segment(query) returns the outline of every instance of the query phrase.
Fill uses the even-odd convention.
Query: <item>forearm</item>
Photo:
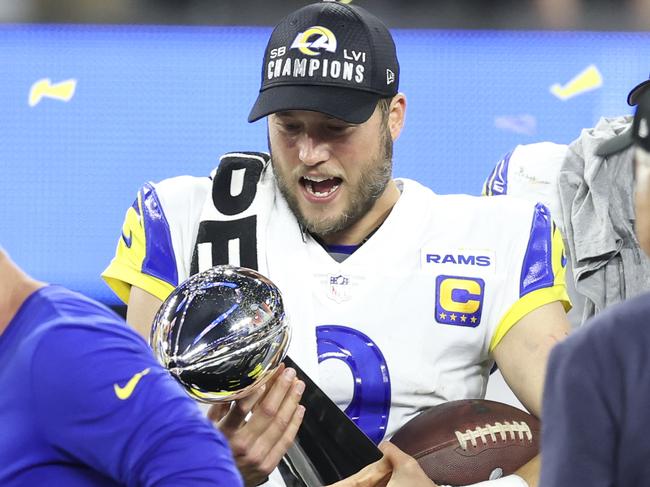
[[[539,485],[539,481],[541,469],[541,456],[542,455],[538,454],[528,462],[517,470],[515,474],[519,476],[526,481],[529,487],[536,487]]]
[[[533,416],[541,417],[542,399],[548,359],[552,349],[568,335],[569,329],[569,324],[564,311],[560,302],[552,302],[534,310],[520,320],[505,336],[492,353],[505,380],[517,397]]]
[[[162,303],[160,299],[136,286],[132,286],[131,288],[127,310],[126,322],[130,325],[142,336],[148,341],[150,336],[153,320]]]

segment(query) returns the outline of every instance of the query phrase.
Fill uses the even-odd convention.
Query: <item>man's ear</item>
[[[393,97],[390,104],[388,116],[388,125],[393,141],[395,141],[399,136],[404,125],[406,108],[406,98],[404,94],[399,93]]]

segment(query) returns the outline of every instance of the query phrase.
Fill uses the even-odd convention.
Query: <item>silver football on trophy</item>
[[[162,305],[154,320],[151,336],[151,343],[155,356],[195,399],[209,403],[229,401],[245,396],[269,377],[284,358],[290,341],[290,329],[279,290],[268,278],[251,269],[231,266],[216,266],[191,277],[177,287]]]

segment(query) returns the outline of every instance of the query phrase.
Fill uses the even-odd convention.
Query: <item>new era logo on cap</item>
[[[387,85],[388,85],[392,84],[395,80],[395,74],[392,70],[388,69],[386,71],[387,78],[386,76],[386,80]]]
[[[291,110],[315,110],[354,123],[361,123],[371,115],[379,98],[397,95],[399,80],[399,66],[392,36],[381,21],[360,7],[334,2],[321,2],[301,8],[283,19],[273,31],[264,56],[260,94],[249,116],[249,122],[278,111]]]

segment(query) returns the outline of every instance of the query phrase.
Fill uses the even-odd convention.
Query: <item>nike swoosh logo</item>
[[[603,82],[601,74],[595,65],[590,65],[565,84],[563,85],[556,83],[550,87],[550,92],[555,96],[563,101],[601,87]]]
[[[128,237],[122,232],[121,236],[123,241],[127,248],[130,248],[132,244],[132,231],[129,231],[129,235]]]
[[[126,384],[123,388],[116,383],[114,385],[114,390],[117,397],[121,400],[126,400],[131,396],[137,385],[143,376],[149,373],[150,369],[146,368],[141,372],[136,373]]]

